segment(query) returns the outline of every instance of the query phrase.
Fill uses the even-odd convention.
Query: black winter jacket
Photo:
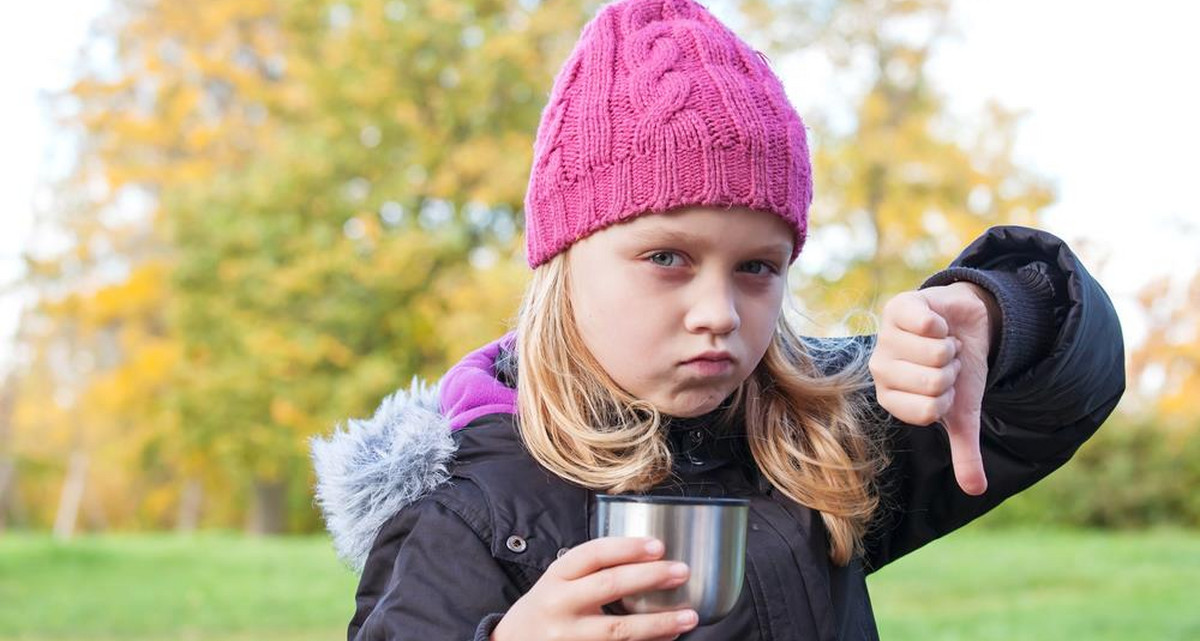
[[[751,502],[744,587],[732,613],[721,621],[692,630],[682,639],[867,640],[879,638],[864,577],[886,564],[971,521],[1063,465],[1113,411],[1125,388],[1122,333],[1113,306],[1104,291],[1061,240],[1043,231],[1017,226],[993,227],[964,250],[948,269],[931,276],[921,288],[969,279],[994,293],[1002,312],[1001,338],[993,343],[981,422],[981,447],[989,487],[983,496],[967,496],[956,484],[946,432],[939,423],[924,428],[906,424],[878,409],[892,461],[882,477],[883,501],[866,541],[866,553],[843,568],[829,562],[827,535],[819,514],[776,491],[762,479],[737,430],[718,431],[707,417],[668,421],[676,475],[652,493],[748,498]],[[362,573],[347,637],[351,641],[414,639],[485,639],[508,607],[530,588],[560,553],[587,540],[592,513],[591,492],[556,477],[537,464],[523,448],[510,412],[485,413],[452,434],[436,392],[417,382],[386,399],[372,419],[350,422],[349,430],[313,442],[320,503],[340,554]],[[511,386],[514,372],[495,366],[487,374]],[[842,339],[871,350],[875,336],[859,336]]]

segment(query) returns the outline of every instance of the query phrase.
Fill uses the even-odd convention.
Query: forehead
[[[611,233],[615,240],[650,243],[666,242],[704,247],[787,252],[790,256],[793,239],[791,227],[779,217],[771,213],[741,208],[728,209],[709,207],[695,207],[663,213],[644,214],[624,223],[609,228],[606,232]]]

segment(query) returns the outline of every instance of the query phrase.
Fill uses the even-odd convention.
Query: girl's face
[[[775,214],[742,208],[689,207],[662,214],[647,214],[594,233],[572,245],[569,250],[569,276],[575,320],[587,347],[607,372],[625,391],[654,405],[660,412],[677,417],[697,416],[713,410],[749,376],[763,356],[775,330],[786,285],[786,275],[793,244],[792,228]],[[714,360],[692,361],[705,354]]]

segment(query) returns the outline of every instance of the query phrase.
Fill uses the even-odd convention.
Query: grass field
[[[308,641],[341,639],[353,606],[354,576],[337,561],[326,538],[249,539],[237,535],[211,533],[185,537],[142,535],[86,537],[64,545],[43,536],[0,534],[0,640],[83,640]],[[894,563],[868,579],[883,640],[925,640],[1200,640],[1200,533],[1171,531],[1132,533],[966,529]]]
[[[1200,641],[1200,532],[1161,531],[1136,533],[1015,531],[975,530],[969,528],[951,535],[889,565],[868,579],[882,640],[887,640],[1090,641]]]
[[[345,624],[352,612],[356,578],[335,559],[328,539],[321,537],[263,539],[208,533],[186,537],[166,535],[122,535],[80,538],[68,544],[57,543],[47,536],[0,535],[0,638],[4,640],[118,640],[322,641],[345,638]]]

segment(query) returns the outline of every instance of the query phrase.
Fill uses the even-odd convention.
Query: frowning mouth
[[[734,358],[727,352],[717,352],[706,352],[681,363],[682,367],[696,374],[703,376],[717,376],[724,375],[732,371],[734,367]]]
[[[732,363],[734,360],[731,354],[725,351],[707,351],[683,362],[682,364],[690,364],[699,361],[705,361],[714,362],[727,361]]]

